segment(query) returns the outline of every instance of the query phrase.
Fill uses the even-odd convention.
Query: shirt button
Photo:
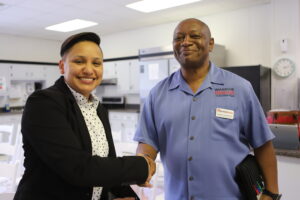
[[[198,99],[194,97],[193,100],[194,102]]]
[[[191,181],[194,179],[191,175],[189,178],[190,182]]]
[[[194,136],[190,136],[190,140],[193,140],[194,138]]]
[[[192,156],[191,155],[188,159],[188,161],[191,161],[192,160]]]
[[[191,118],[192,120],[196,120],[194,119],[197,117],[193,116]]]
[[[192,196],[191,195],[190,200],[194,200],[194,196]]]

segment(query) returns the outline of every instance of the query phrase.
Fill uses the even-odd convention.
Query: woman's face
[[[91,92],[100,84],[102,80],[103,70],[103,55],[101,50],[99,46],[93,42],[87,41],[83,41],[74,45],[63,57],[59,64],[60,71],[68,85],[77,92],[80,93],[86,97],[89,98]]]

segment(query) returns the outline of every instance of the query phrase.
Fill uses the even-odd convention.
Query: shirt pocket
[[[238,114],[237,105],[236,105],[234,100],[232,101],[216,101],[214,106],[212,107],[211,116],[212,114],[211,127],[211,138],[214,140],[224,141],[228,142],[232,142],[238,139]],[[217,108],[225,109],[230,111],[231,113],[233,110],[233,119],[230,119],[230,115],[226,117],[227,116],[223,117],[217,116]]]

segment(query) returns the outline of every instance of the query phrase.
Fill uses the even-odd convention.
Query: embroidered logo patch
[[[217,97],[228,96],[234,97],[235,95],[235,93],[234,88],[218,88],[216,89],[215,90],[215,94]]]

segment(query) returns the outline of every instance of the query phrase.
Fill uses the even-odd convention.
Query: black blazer
[[[101,199],[111,199],[107,196],[123,197],[130,196],[137,197],[128,185],[144,183],[148,175],[148,165],[144,158],[132,156],[122,157],[116,158],[116,155],[110,128],[107,111],[100,104],[97,110],[98,115],[102,122],[104,127],[109,146],[109,157],[92,156],[92,149],[90,137],[83,117],[74,97],[64,81],[62,76],[53,86],[44,90],[35,91],[28,99],[26,103],[22,118],[22,126],[21,130],[23,137],[23,145],[25,158],[24,162],[25,170],[24,174],[18,186],[14,200],[91,200],[93,186],[104,186]]]

